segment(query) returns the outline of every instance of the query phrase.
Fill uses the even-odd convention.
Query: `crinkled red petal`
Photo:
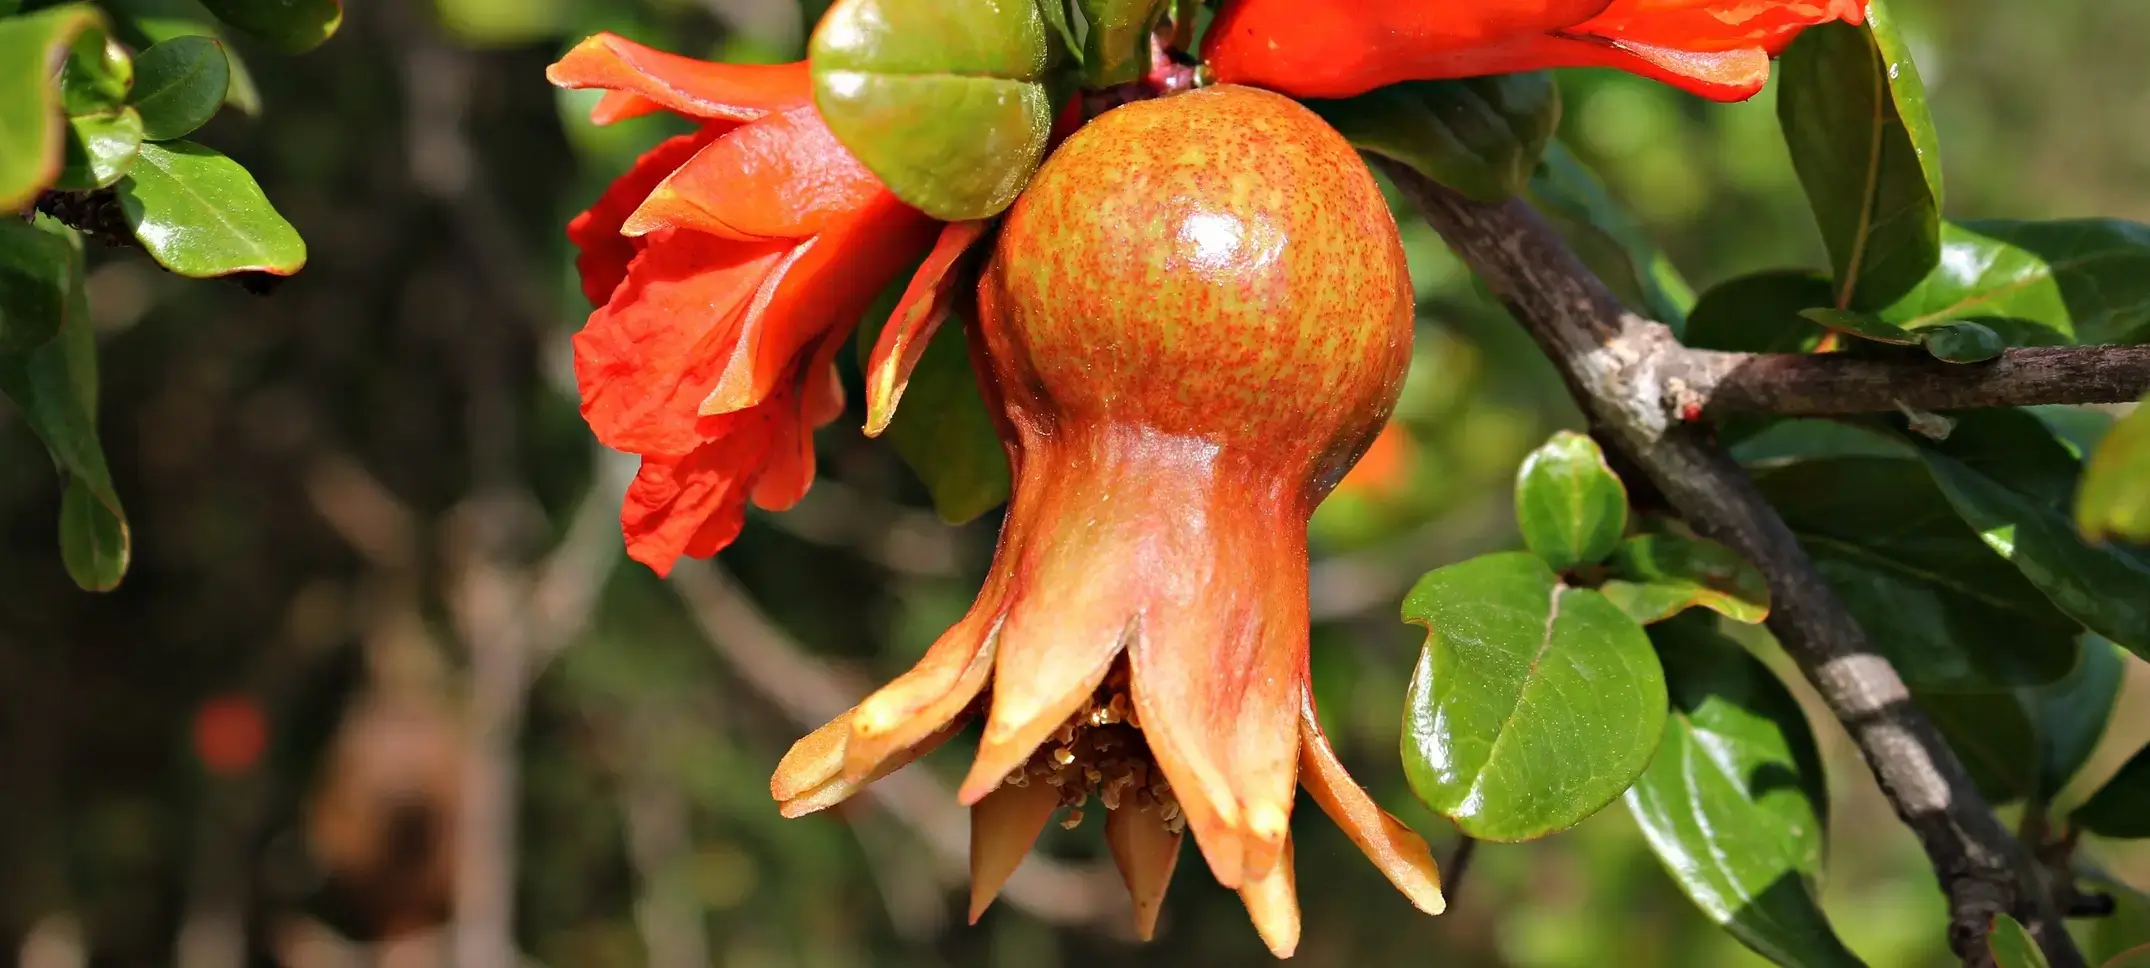
[[[714,135],[706,131],[668,139],[640,157],[628,171],[613,182],[592,207],[569,222],[567,236],[578,249],[577,266],[585,296],[593,306],[603,306],[627,276],[628,266],[638,252],[638,244],[620,234],[624,222],[661,182],[705,147]]]
[[[713,437],[684,456],[675,458],[646,457],[626,496],[620,518],[629,556],[665,576],[681,556],[710,558],[736,538],[743,525],[745,506],[767,468],[773,451],[796,442],[803,432],[798,394],[787,390],[748,410],[703,422]]]
[[[705,446],[712,435],[701,427],[697,407],[715,385],[736,340],[747,305],[770,272],[791,253],[791,241],[744,243],[691,232],[667,232],[647,237],[642,252],[631,262],[626,279],[574,338],[575,369],[585,418],[600,441],[613,449],[659,457],[682,457]]]

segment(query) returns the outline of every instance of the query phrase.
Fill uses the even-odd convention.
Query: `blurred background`
[[[9,412],[0,415],[0,956],[23,968],[446,965],[455,940],[508,931],[528,962],[562,966],[991,966],[1260,964],[1267,958],[1237,901],[1187,860],[1154,944],[1136,945],[1096,824],[1052,836],[979,926],[962,925],[967,817],[950,795],[964,752],[947,750],[831,815],[784,822],[767,796],[767,775],[790,742],[902,669],[968,604],[990,554],[998,513],[959,528],[939,523],[921,486],[885,447],[862,438],[856,412],[821,432],[822,478],[795,512],[756,516],[721,560],[663,583],[618,554],[617,495],[632,467],[594,448],[575,410],[565,340],[585,316],[560,228],[640,151],[674,130],[658,117],[597,130],[581,119],[592,99],[546,86],[542,68],[576,39],[603,28],[695,57],[796,60],[822,3],[779,0],[364,0],[330,44],[300,59],[244,48],[264,101],[258,119],[227,113],[199,137],[243,159],[311,245],[307,271],[268,296],[166,276],[138,252],[94,252],[91,297],[104,365],[103,431],[136,532],[135,570],[113,595],[76,592],[55,553],[56,484],[39,444]],[[1513,543],[1509,486],[1521,456],[1552,430],[1580,422],[1545,363],[1424,227],[1406,222],[1421,329],[1399,427],[1315,520],[1315,680],[1331,732],[1357,776],[1447,855],[1455,835],[1409,798],[1396,757],[1403,689],[1423,632],[1397,620],[1400,595],[1423,570]],[[2150,5],[2069,0],[1898,0],[1939,119],[1953,215],[2150,217],[2150,80],[2141,63]],[[1575,830],[1534,845],[1483,847],[1445,918],[1419,917],[1309,804],[1300,805],[1303,966],[1759,966],[1689,907],[1617,804]],[[1719,107],[1620,74],[1568,73],[1565,134],[1699,288],[1750,270],[1826,263],[1777,131],[1772,96]],[[1935,879],[1835,727],[1818,716],[1836,800],[1827,905],[1852,948],[1881,968],[1947,964]],[[2102,777],[2150,735],[2150,674],[2137,662],[2121,719],[2089,774]],[[2085,929],[2094,954],[2120,935],[2150,940],[2150,908],[2123,891],[2120,917]],[[2150,857],[2092,843],[2086,851],[2118,877],[2150,890]]]

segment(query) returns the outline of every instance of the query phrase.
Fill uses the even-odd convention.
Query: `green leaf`
[[[132,173],[116,187],[128,225],[156,261],[177,274],[200,278],[252,271],[289,276],[304,266],[307,248],[297,232],[270,204],[251,175],[232,159],[193,142],[145,143]]]
[[[1783,53],[1778,110],[1792,159],[1832,258],[1838,308],[1879,310],[1908,294],[1939,263],[1942,189],[1938,147],[1918,72],[1883,2],[1871,2],[1865,29],[1837,22],[1808,29]]]
[[[1658,320],[1682,334],[1690,309],[1695,306],[1695,292],[1641,224],[1612,197],[1599,178],[1556,137],[1545,145],[1539,168],[1534,172],[1529,188],[1537,201],[1566,218],[1607,238],[1622,252],[1645,308]]]
[[[103,19],[94,7],[78,2],[0,21],[0,211],[11,212],[25,208],[60,174],[67,135],[57,74],[78,38],[103,36]]]
[[[1525,189],[1558,125],[1562,110],[1558,90],[1547,72],[1529,72],[1440,81],[1412,81],[1389,85],[1348,99],[1304,101],[1359,149],[1403,163],[1431,179],[1481,201],[1499,202]]]
[[[2049,804],[2089,758],[2111,715],[2125,672],[2123,654],[2108,642],[2091,636],[2083,645],[2081,661],[2067,677],[2050,685],[2004,692],[1948,694],[1920,693],[1916,700],[1958,754],[1981,794],[1995,806],[2027,798]]]
[[[1904,296],[1879,311],[1887,319],[1911,330],[1956,320],[1987,321],[2014,345],[2102,344],[2150,340],[2150,225],[2113,219],[2086,219],[2044,222],[1993,220],[1943,224],[1942,257],[1936,269]]]
[[[2103,964],[2100,968],[2150,968],[2150,943],[2120,954],[2113,959]]]
[[[1922,331],[1925,347],[1932,356],[1945,362],[1968,364],[1984,362],[1998,358],[2010,344],[1991,327],[1977,322],[1960,321],[1944,324]]]
[[[2150,543],[2150,397],[2126,418],[2115,425],[2099,445],[2086,471],[2075,506],[2075,519],[2081,534],[2093,542],[2115,537],[2139,543]]]
[[[2057,681],[2076,665],[2078,628],[2016,570],[1985,548],[1975,533],[1961,524],[1918,461],[1868,457],[1802,461],[1758,474],[1756,484],[1782,516],[1873,642],[1913,687],[1928,690],[1984,690]]]
[[[2002,914],[1996,917],[1988,933],[1988,946],[1997,968],[2050,968],[2049,963],[2026,928],[2010,915]]]
[[[1618,546],[1626,527],[1627,494],[1623,484],[1606,463],[1602,450],[1588,435],[1562,430],[1524,460],[1518,474],[1515,498],[1518,524],[1528,547],[1558,572],[1605,560]]]
[[[2146,746],[2131,757],[2121,769],[2071,815],[2073,824],[2102,836],[2126,839],[2150,838],[2150,746]]]
[[[1150,69],[1150,36],[1165,14],[1169,5],[1163,0],[1074,0],[1086,29],[1080,32],[1083,87],[1097,89],[1140,80]]]
[[[1045,23],[1035,4],[976,0],[840,0],[824,17],[809,46],[816,103],[833,134],[901,199],[936,218],[951,221],[989,217],[1010,204],[1042,160],[1056,106],[1046,83],[1049,58]]]
[[[202,36],[183,36],[153,45],[136,59],[137,78],[131,101],[142,118],[144,137],[155,142],[185,137],[212,118],[225,99],[230,85],[230,62],[220,41]]]
[[[340,0],[202,0],[202,5],[223,22],[264,42],[273,48],[286,53],[302,53],[319,45],[333,35],[341,23],[342,11]]]
[[[1921,337],[1891,323],[1872,313],[1832,308],[1807,309],[1799,314],[1804,318],[1834,331],[1885,344],[1907,346],[1920,345]]]
[[[1672,534],[1642,534],[1625,540],[1609,562],[1611,578],[1600,589],[1607,599],[1644,625],[1660,623],[1692,607],[1703,607],[1745,624],[1759,623],[1768,616],[1770,597],[1765,578],[1751,565],[1725,545],[1705,539]]]
[[[1662,743],[1645,774],[1626,792],[1626,802],[1652,848],[1677,883],[1703,913],[1749,947],[1778,964],[1803,968],[1839,968],[1862,965],[1836,936],[1816,900],[1814,884],[1823,863],[1828,805],[1823,767],[1809,726],[1795,698],[1762,663],[1714,630],[1711,621],[1690,616],[1654,627],[1650,634],[1662,663],[1672,706]]]
[[[2021,691],[2022,700],[2039,741],[2037,798],[2050,803],[2091,758],[2115,710],[2126,674],[2125,653],[2111,642],[2093,635],[2083,641],[2081,661],[2068,677],[2050,685]]]
[[[1407,778],[1418,797],[1477,839],[1512,843],[1541,837],[1577,824],[1617,797],[1640,775],[1660,742],[1666,709],[1665,681],[1644,630],[1593,590],[1565,587],[1539,557],[1507,552],[1452,565],[1423,576],[1404,603],[1405,621],[1426,626],[1430,634],[1407,697],[1403,756]]]
[[[1995,807],[2023,799],[2034,791],[2039,777],[2039,737],[2021,698],[2016,692],[1922,693],[1916,694],[1916,702],[1954,750],[1983,798]]]
[[[217,20],[196,0],[105,0],[104,5],[116,17],[119,34],[136,48],[145,48],[180,37],[199,36],[224,41]],[[259,115],[261,108],[259,91],[241,57],[227,44],[223,44],[231,79],[224,103],[249,116]]]
[[[1084,36],[1076,30],[1079,25],[1086,33],[1088,25],[1078,16],[1071,19],[1069,5],[1078,0],[1036,0],[1041,15],[1058,39],[1058,46],[1080,65],[1084,59]]]
[[[0,353],[0,394],[12,400],[27,426],[40,438],[68,483],[62,499],[60,528],[63,560],[71,576],[86,590],[101,591],[115,587],[127,566],[130,545],[125,519],[107,467],[97,431],[96,346],[81,285],[82,274],[80,249],[69,244],[70,284],[59,334],[35,349],[18,353]]]
[[[940,517],[951,524],[966,523],[1007,500],[1012,482],[1006,455],[982,396],[971,364],[964,325],[953,316],[939,327],[912,372],[902,399],[883,435],[926,486]],[[859,358],[863,367],[909,276],[901,273],[875,307],[862,318],[858,339]],[[959,300],[958,314],[969,312]]]
[[[2150,656],[2150,559],[2122,548],[2087,544],[2058,504],[2004,483],[1940,452],[1926,453],[1927,468],[1958,514],[1977,531],[1988,546],[2013,564],[2060,609],[2090,629],[2142,655]]]
[[[113,112],[72,116],[69,120],[70,127],[63,168],[53,187],[73,191],[87,191],[109,187],[129,172],[138,156],[143,137],[142,121],[133,108],[123,107]]]
[[[1809,310],[1833,307],[1832,285],[1824,275],[1808,270],[1772,270],[1729,280],[1710,289],[1700,298],[1688,320],[1684,340],[1690,347],[1741,352],[1774,353],[1812,352],[1827,334],[1804,315]]]
[[[75,252],[66,240],[18,218],[0,217],[0,354],[24,353],[46,343],[58,332],[64,320],[70,290],[79,284]]]
[[[103,31],[94,31],[77,36],[60,76],[63,109],[70,115],[109,112],[119,107],[126,100],[133,78],[132,62],[125,48]]]
[[[120,584],[128,568],[131,556],[131,540],[127,524],[115,508],[104,503],[90,484],[78,477],[70,479],[63,494],[58,530],[63,563],[71,578],[82,589],[94,591],[109,591]]]

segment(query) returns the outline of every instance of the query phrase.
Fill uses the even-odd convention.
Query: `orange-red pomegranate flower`
[[[1227,0],[1206,37],[1203,54],[1220,80],[1256,85],[1302,97],[1346,97],[1402,80],[1451,78],[1562,67],[1610,66],[1660,80],[1715,100],[1740,100],[1757,93],[1767,81],[1770,61],[1805,27],[1833,20],[1861,23],[1867,0],[1474,0],[1465,3],[1424,0],[1342,0],[1312,4],[1297,0]]]
[[[606,90],[591,116],[602,124],[666,109],[700,123],[700,131],[670,139],[649,152],[569,225],[585,294],[597,308],[573,343],[583,414],[601,442],[644,459],[622,510],[629,554],[664,575],[682,554],[706,558],[731,542],[741,528],[746,501],[778,511],[801,499],[814,474],[812,431],[841,413],[843,396],[831,362],[862,312],[886,283],[931,244],[940,224],[902,203],[838,143],[812,107],[806,64],[738,65],[695,61],[601,33],[577,46],[547,71],[556,86]]]
[[[796,745],[775,771],[771,791],[789,817],[829,807],[935,746],[973,717],[984,720],[977,756],[958,797],[972,808],[973,918],[991,901],[1057,809],[1074,825],[1092,800],[1106,811],[1105,836],[1132,895],[1140,934],[1151,933],[1187,831],[1218,881],[1239,891],[1270,950],[1289,955],[1300,935],[1288,818],[1301,785],[1415,905],[1437,914],[1444,904],[1427,845],[1376,805],[1340,764],[1315,718],[1308,675],[1308,517],[1375,437],[1394,404],[1410,355],[1414,306],[1398,232],[1373,178],[1345,140],[1304,107],[1268,91],[1222,86],[1115,108],[1075,133],[1044,164],[1004,219],[979,285],[974,357],[1012,463],[1014,486],[994,562],[974,605],[910,671]],[[890,330],[930,327],[936,314],[926,309],[894,319]],[[924,333],[905,333],[895,344],[924,345]]]

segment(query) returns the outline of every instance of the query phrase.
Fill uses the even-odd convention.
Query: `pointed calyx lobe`
[[[1107,836],[1149,932],[1184,831],[1192,834],[1213,876],[1241,892],[1271,949],[1286,954],[1298,938],[1287,826],[1300,782],[1420,908],[1440,910],[1438,881],[1423,842],[1373,804],[1337,762],[1314,719],[1307,681],[1307,519],[1387,420],[1408,361],[1413,307],[1398,235],[1371,175],[1342,138],[1297,103],[1263,91],[1227,86],[1115,108],[1076,133],[1048,160],[1002,222],[977,290],[982,383],[1010,453],[1016,482],[992,569],[974,607],[911,672],[854,708],[839,727],[842,755],[818,732],[780,770],[773,791],[795,813],[789,793],[862,780],[973,713],[983,714],[979,751],[960,798],[973,805],[979,910],[1034,837],[1047,804],[1070,807],[1067,824],[1093,796],[1109,813]]]
[[[1867,0],[1479,0],[1453,3],[1349,0],[1310,5],[1297,0],[1227,0],[1205,38],[1203,55],[1221,80],[1258,85],[1304,97],[1346,97],[1405,80],[1454,78],[1562,67],[1609,66],[1659,80],[1717,100],[1739,100],[1756,94],[1768,80],[1769,62],[1805,27],[1838,19],[1858,24],[1863,18]]]

